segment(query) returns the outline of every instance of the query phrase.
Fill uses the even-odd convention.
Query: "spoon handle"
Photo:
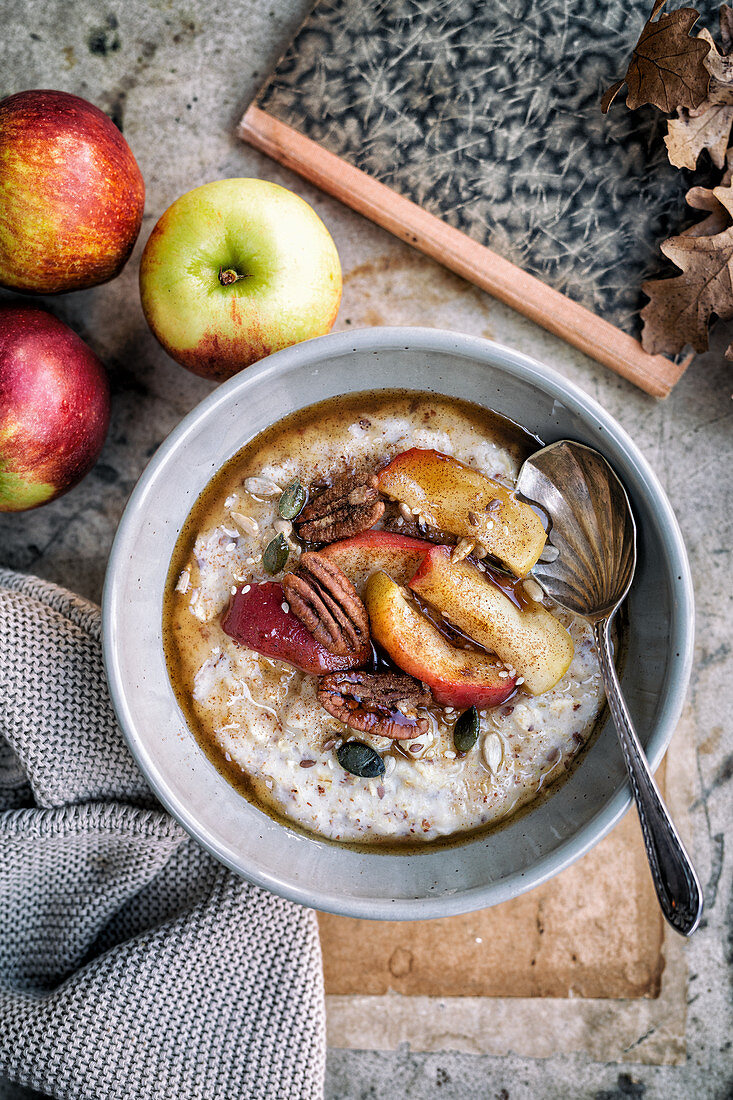
[[[681,934],[689,937],[699,924],[703,906],[700,884],[689,857],[670,818],[651,773],[647,759],[635,731],[622,694],[611,652],[610,619],[595,621],[593,627],[606,694],[623,753],[641,824],[648,859],[657,895],[665,918]]]

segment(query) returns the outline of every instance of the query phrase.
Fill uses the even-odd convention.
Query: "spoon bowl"
[[[522,466],[517,487],[522,496],[541,504],[551,518],[550,544],[554,551],[537,563],[532,572],[549,596],[574,613],[591,620],[611,614],[628,593],[636,567],[636,528],[626,492],[604,458],[592,448],[568,441],[560,441],[535,453]]]
[[[624,700],[615,668],[610,623],[632,585],[636,564],[636,526],[625,489],[605,459],[595,449],[563,439],[533,454],[522,466],[517,484],[518,492],[528,500],[539,504],[550,518],[549,545],[531,575],[560,606],[591,621],[609,707],[617,731],[639,815],[650,868],[660,905],[667,920],[679,933],[690,936],[701,920],[703,904],[700,885],[689,857],[663,803]]]

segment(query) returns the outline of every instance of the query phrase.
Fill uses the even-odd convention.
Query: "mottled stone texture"
[[[733,958],[732,842],[725,834],[730,815],[733,764],[733,660],[731,656],[731,446],[733,374],[721,355],[731,336],[719,330],[710,353],[698,358],[665,404],[650,398],[239,143],[231,136],[238,118],[306,13],[309,0],[241,0],[235,5],[218,0],[115,0],[101,5],[97,0],[18,0],[0,13],[0,96],[29,87],[57,87],[86,96],[111,113],[123,130],[139,161],[147,186],[147,204],[140,244],[122,277],[105,286],[48,302],[89,341],[109,366],[113,387],[113,426],[100,462],[84,483],[64,498],[31,514],[0,517],[0,564],[33,571],[99,600],[108,550],[127,495],[153,451],[186,412],[212,388],[170,361],[146,330],[135,283],[141,247],[159,214],[184,190],[218,177],[260,174],[292,187],[314,205],[334,234],[345,272],[345,292],[338,327],[401,323],[451,328],[494,338],[541,359],[581,385],[615,415],[648,457],[668,491],[689,548],[695,580],[698,613],[696,663],[686,714],[697,741],[697,795],[690,808],[694,852],[709,903],[704,925],[687,949],[689,967],[688,1060],[683,1066],[603,1065],[579,1054],[535,1061],[508,1054],[503,1058],[470,1055],[333,1051],[327,1093],[329,1100],[380,1098],[522,1100],[594,1100],[724,1098],[732,1094],[728,968]],[[623,50],[610,41],[614,72],[623,68]],[[0,1085],[1,1100],[19,1094]]]
[[[650,107],[631,112],[619,105],[604,117],[599,110],[600,95],[623,71],[617,60],[630,54],[650,9],[647,0],[520,0],[506,5],[478,0],[399,0],[366,4],[361,0],[320,0],[258,97],[258,106],[609,321],[638,336],[642,281],[664,274],[668,267],[658,250],[659,241],[679,231],[687,217],[683,201],[687,176],[670,166],[662,138],[667,129],[662,114]]]

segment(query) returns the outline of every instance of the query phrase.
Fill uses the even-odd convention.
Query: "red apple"
[[[283,661],[308,674],[320,676],[329,672],[350,669],[366,663],[371,655],[371,647],[367,644],[362,653],[343,657],[333,654],[320,644],[288,607],[282,585],[278,582],[249,583],[237,589],[222,619],[222,629],[238,643],[266,656]]]
[[[330,559],[343,571],[361,595],[369,576],[376,571],[383,571],[399,584],[408,584],[433,544],[423,540],[383,530],[370,530],[330,544],[319,551],[322,556]]]
[[[105,442],[109,421],[109,384],[103,365],[91,349],[71,329],[44,309],[23,304],[0,305],[0,511],[20,511],[32,508],[58,497],[78,483],[93,466]]]
[[[0,101],[0,284],[15,290],[46,294],[87,288],[112,279],[121,271],[133,248],[141,226],[144,203],[144,180],[127,142],[104,112],[85,100],[58,90],[34,90],[17,93]]]
[[[365,602],[369,615],[373,638],[383,647],[397,666],[429,687],[436,702],[442,706],[468,707],[472,705],[483,707],[499,705],[515,690],[515,677],[508,675],[501,662],[489,654],[454,647],[427,618],[407,601],[402,589],[384,573],[378,571],[370,577],[366,587]]]

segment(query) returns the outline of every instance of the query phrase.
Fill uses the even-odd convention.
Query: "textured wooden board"
[[[427,0],[419,5],[410,0],[320,0],[255,102],[258,107],[380,181],[627,332],[638,336],[642,280],[666,270],[657,243],[681,227],[686,217],[683,196],[689,181],[666,160],[663,116],[649,107],[631,113],[620,105],[602,117],[598,104],[602,90],[621,74],[649,10],[648,0],[538,0],[489,5],[480,0]]]
[[[539,888],[499,906],[463,916],[420,922],[377,922],[353,920],[320,913],[319,917],[327,994],[380,996],[392,991],[403,995],[438,997],[532,997],[633,998],[658,996],[663,968],[663,926],[646,861],[636,815],[631,812],[610,835],[581,860]]]

